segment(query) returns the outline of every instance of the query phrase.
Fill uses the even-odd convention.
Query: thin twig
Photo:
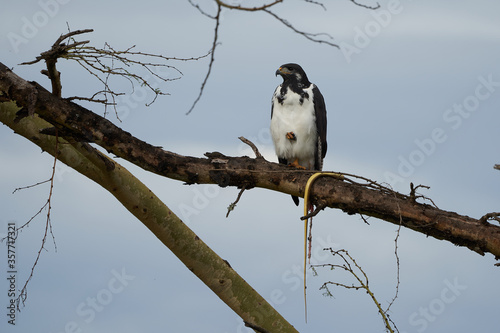
[[[215,0],[217,11],[215,15],[212,15],[208,13],[192,0],[187,1],[202,14],[216,21],[214,34],[211,51],[211,58],[208,67],[208,71],[203,81],[197,97],[190,108],[185,115],[189,115],[202,97],[204,89],[212,70],[213,64],[215,59],[214,55],[216,49],[219,44],[218,40],[219,36],[218,32],[220,27],[221,13],[222,8],[241,11],[252,12],[262,11],[267,13],[296,33],[314,42],[323,43],[337,48],[341,48],[336,44],[326,40],[315,38],[321,36],[325,36],[332,40],[334,40],[332,36],[326,33],[309,33],[296,29],[295,26],[273,12],[270,11],[270,8],[283,2],[283,0],[276,0],[260,6],[250,7],[245,7],[239,4],[229,4],[221,0]],[[308,3],[321,6],[325,10],[327,9],[322,3],[312,0],[304,0]]]
[[[239,201],[243,193],[246,189],[246,185],[243,185],[243,186],[240,191],[238,195],[236,200],[228,206],[228,210],[226,215],[226,219],[228,217],[231,211],[233,211],[236,206],[236,205]]]
[[[323,43],[336,48],[340,49],[339,45],[336,44],[323,39],[318,39],[314,37],[322,36],[325,36],[332,40],[334,40],[332,36],[326,33],[310,33],[298,30],[298,29],[286,20],[282,18],[273,12],[267,9],[263,9],[263,11],[274,17],[277,20],[296,33],[300,35],[311,41],[322,44]]]
[[[351,2],[360,7],[367,8],[365,9],[375,10],[380,8],[380,3],[379,5],[378,1],[376,6],[370,6],[358,3],[356,0],[350,0]]]
[[[352,275],[356,280],[358,284],[354,284],[350,285],[338,282],[327,281],[319,289],[326,290],[325,294],[329,296],[333,296],[332,292],[329,290],[328,285],[332,285],[349,289],[356,289],[354,290],[364,289],[369,294],[384,322],[386,328],[389,332],[394,333],[394,331],[391,325],[392,320],[389,319],[386,313],[383,309],[369,286],[368,276],[361,267],[349,253],[346,249],[334,250],[331,248],[324,249],[328,251],[334,256],[337,256],[341,258],[343,264],[327,264],[313,265],[313,267],[329,267],[331,270],[336,269],[340,269],[345,271]]]
[[[250,146],[255,154],[257,159],[263,158],[263,157],[254,143],[247,139],[242,136],[240,136],[239,139],[244,143]]]
[[[305,2],[320,6],[321,7],[326,11],[327,10],[326,6],[322,3],[316,1],[310,0],[304,0]]]
[[[283,0],[276,0],[268,4],[262,5],[263,6],[249,7],[244,7],[240,5],[231,5],[219,0],[216,0],[217,4],[225,8],[237,10],[246,11],[260,11],[271,7],[279,3],[283,3]]]
[[[207,13],[207,12],[202,9],[201,8],[198,4],[195,4],[192,0],[188,0],[189,3],[195,8],[203,15],[206,16],[211,19],[216,19],[216,17]]]
[[[48,182],[52,180],[51,179],[47,179],[47,180],[39,182],[38,183],[26,186],[17,188],[15,189],[14,190],[12,193],[13,194],[18,191],[25,190],[23,189],[28,189],[34,187]]]
[[[394,252],[396,260],[396,268],[397,273],[396,276],[396,283],[395,294],[394,296],[389,303],[385,311],[386,315],[388,313],[391,307],[397,298],[399,293],[400,279],[400,263],[398,251],[398,242],[403,222],[402,217],[401,207],[400,206],[396,196],[394,196],[396,200],[395,200],[398,208],[399,218],[399,223],[398,228],[396,232],[396,236],[394,240],[395,248],[394,247]],[[413,183],[412,185],[411,183],[412,187],[413,189]],[[418,187],[423,185],[419,185]],[[427,186],[422,186],[425,187]]]
[[[423,195],[417,195],[416,191],[419,187],[420,188],[430,189],[430,187],[425,185],[417,185],[416,188],[412,182],[410,182],[410,193],[409,198],[412,202],[416,203],[416,200],[421,198],[425,200],[427,200],[431,202],[435,208],[439,208],[437,206],[432,199],[427,197]],[[394,191],[393,191],[394,193],[396,192]]]
[[[396,198],[405,200],[414,201],[420,198],[430,201],[434,207],[439,209],[438,207],[432,199],[423,195],[418,195],[414,190],[420,187],[428,189],[430,188],[429,186],[419,185],[413,188],[413,192],[412,189],[413,184],[409,184],[411,190],[409,195],[405,195],[398,192],[394,191],[390,185],[386,183],[380,184],[375,181],[368,178],[356,175],[345,173],[337,172],[338,174],[343,176],[342,180],[352,184],[356,184],[364,187],[374,189],[383,193],[395,196]],[[364,181],[363,183],[353,179],[356,179]]]
[[[47,214],[44,234],[41,245],[37,253],[36,259],[33,264],[29,275],[16,300],[16,306],[18,311],[20,311],[20,303],[24,306],[28,295],[27,290],[28,285],[32,278],[34,274],[35,269],[38,263],[41,256],[42,250],[44,250],[48,234],[50,233],[52,237],[55,250],[57,251],[57,247],[54,234],[53,233],[50,217],[52,206],[52,198],[54,183],[56,168],[57,159],[58,153],[58,137],[56,134],[55,143],[54,160],[52,168],[52,172],[50,180],[50,186],[49,195],[46,203],[39,212],[26,223],[20,228],[22,228],[25,226],[47,206]]]
[[[153,91],[154,96],[150,102],[145,105],[149,106],[155,102],[159,95],[169,95],[169,93],[163,92],[149,81],[150,76],[161,82],[167,82],[180,79],[183,74],[177,67],[167,64],[166,61],[185,61],[198,60],[208,56],[211,52],[199,57],[182,58],[176,57],[169,57],[157,54],[135,51],[135,45],[123,50],[114,49],[109,43],[105,43],[103,48],[97,48],[89,45],[90,41],[75,41],[74,36],[92,32],[92,29],[71,31],[59,37],[49,50],[42,53],[33,61],[21,63],[24,65],[33,64],[42,60],[46,62],[47,70],[42,71],[50,78],[52,85],[52,92],[57,96],[61,96],[61,84],[58,72],[55,65],[58,59],[74,60],[105,87],[89,98],[85,97],[71,97],[72,100],[77,99],[105,104],[105,116],[107,112],[107,106],[112,105],[118,118],[115,96],[123,95],[123,93],[112,90],[109,84],[109,79],[113,74],[129,81],[133,93],[135,82]],[[166,68],[177,74],[171,76],[157,73],[156,68]],[[136,67],[147,72],[147,77],[135,72]],[[104,95],[103,100],[95,97],[99,95]]]
[[[359,213],[361,214],[359,214],[361,218],[365,223],[365,224],[370,225],[370,223],[368,221],[369,216],[368,218],[365,218],[363,214]]]
[[[93,97],[89,97],[91,98],[86,97],[72,96],[65,99],[70,101],[75,100],[80,100],[92,102],[97,103],[101,103],[107,105],[118,105],[116,104],[118,103],[114,102],[109,103],[107,99],[96,99]],[[98,92],[100,93],[104,92],[102,91]]]
[[[494,220],[498,222],[500,222],[500,212],[494,212],[486,214],[479,219],[479,222],[483,224],[490,224],[486,221],[490,220]]]
[[[217,12],[214,18],[216,22],[215,26],[214,35],[211,51],[211,56],[209,64],[207,73],[202,84],[198,95],[191,107],[185,115],[189,115],[192,111],[200,99],[202,95],[206,84],[211,73],[212,68],[215,58],[215,51],[218,44],[218,32],[220,24],[221,5],[217,2]]]
[[[308,229],[309,233],[307,238],[308,244],[308,252],[307,259],[308,257],[308,262],[310,265],[310,260],[312,252],[312,237],[313,217],[310,217],[309,222],[309,227]],[[307,317],[306,318],[307,320]]]
[[[306,220],[315,216],[321,211],[325,209],[323,208],[326,208],[326,204],[322,202],[315,207],[314,211],[311,212],[306,215],[300,217],[300,220]]]
[[[29,225],[31,221],[35,219],[47,206],[48,205],[48,201],[46,201],[44,205],[26,222],[24,224],[17,228],[17,230],[21,230],[22,229],[28,225]]]

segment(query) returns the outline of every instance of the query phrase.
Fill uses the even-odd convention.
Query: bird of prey
[[[277,87],[272,98],[271,119],[270,129],[279,163],[294,166],[298,168],[316,170],[321,171],[323,162],[327,149],[327,143],[326,139],[327,127],[326,108],[323,96],[317,86],[309,81],[305,72],[299,64],[289,63],[281,66],[275,73],[283,78],[283,83]],[[291,196],[297,206],[299,202],[297,197]]]

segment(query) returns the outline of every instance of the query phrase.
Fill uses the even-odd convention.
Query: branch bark
[[[248,189],[259,187],[297,196],[303,197],[306,183],[313,172],[305,170],[296,170],[283,165],[269,162],[261,158],[254,159],[247,157],[229,157],[217,152],[206,153],[204,158],[184,156],[155,147],[122,130],[109,121],[78,105],[56,97],[35,82],[28,82],[17,76],[0,62],[0,91],[10,100],[14,101],[25,110],[34,110],[40,117],[59,129],[63,136],[72,135],[76,140],[94,142],[112,153],[154,173],[191,184],[212,183],[222,187],[231,186]],[[460,246],[465,246],[479,254],[492,253],[496,258],[500,258],[500,227],[489,223],[481,223],[478,219],[439,209],[430,205],[416,202],[415,198],[388,189],[370,182],[363,184],[356,182],[363,177],[347,176],[343,179],[322,178],[315,182],[310,200],[316,205],[321,204],[331,208],[338,208],[349,214],[361,214],[375,217],[425,234],[440,239],[446,240]]]

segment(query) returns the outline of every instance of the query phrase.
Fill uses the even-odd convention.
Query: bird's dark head
[[[286,81],[290,80],[292,81],[296,81],[303,84],[307,84],[310,82],[309,81],[306,74],[300,65],[293,63],[289,63],[281,66],[279,68],[276,72],[276,76],[279,75],[284,79],[282,80]]]

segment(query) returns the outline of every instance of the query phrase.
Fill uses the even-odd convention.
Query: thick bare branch
[[[251,188],[259,187],[303,197],[306,183],[313,172],[305,170],[299,170],[260,159],[254,159],[247,157],[229,157],[219,153],[207,153],[205,158],[197,158],[176,154],[151,145],[122,130],[109,121],[76,104],[56,97],[37,84],[27,82],[16,75],[4,65],[0,63],[0,92],[25,109],[32,109],[41,117],[56,127],[62,129],[62,133],[73,133],[73,137],[96,143],[110,152],[154,173],[191,184],[200,183],[215,183],[223,187],[230,186]],[[344,174],[342,180],[332,177],[317,179],[312,189],[311,202],[316,205],[322,203],[331,208],[338,208],[349,214],[361,214],[378,218],[465,247],[482,254],[489,252],[500,258],[500,226],[482,223],[478,219],[439,209],[430,205],[416,202],[410,196],[395,192],[390,189],[365,178]],[[365,184],[358,182],[365,179]]]

